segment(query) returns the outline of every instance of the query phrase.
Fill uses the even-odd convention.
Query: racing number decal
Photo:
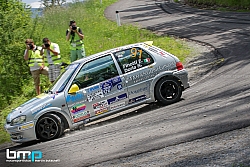
[[[138,50],[136,48],[132,48],[131,51],[131,56],[132,58],[136,58],[138,51],[139,51],[139,59],[141,59],[142,55],[142,50]]]

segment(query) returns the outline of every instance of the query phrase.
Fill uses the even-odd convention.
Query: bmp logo
[[[26,159],[31,160],[31,162],[35,162],[36,159],[42,159],[42,152],[40,151],[11,151],[8,149],[6,149],[6,158],[9,160],[20,160],[22,157],[22,159]],[[26,157],[27,154],[27,158]]]

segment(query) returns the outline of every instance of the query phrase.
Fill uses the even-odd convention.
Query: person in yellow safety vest
[[[78,59],[85,57],[85,50],[83,40],[84,36],[81,29],[78,27],[77,26],[75,21],[73,19],[69,24],[69,29],[67,29],[66,34],[66,40],[69,41],[70,41],[70,61],[72,62]]]
[[[40,87],[40,74],[42,74],[48,76],[48,68],[44,65],[44,61],[43,56],[40,55],[40,49],[41,51],[42,47],[37,47],[32,39],[26,39],[25,43],[26,45],[26,49],[24,53],[24,59],[27,61],[30,68],[31,73],[34,80],[35,89],[38,96],[41,92]]]
[[[45,65],[49,67],[49,79],[52,84],[57,78],[60,75],[61,65],[62,62],[61,61],[59,45],[50,41],[48,38],[43,38],[43,43],[42,48],[39,55],[44,56],[45,61]]]

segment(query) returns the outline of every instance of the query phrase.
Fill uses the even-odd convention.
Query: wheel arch
[[[35,116],[34,121],[35,125],[34,125],[36,128],[36,125],[39,119],[46,114],[52,114],[58,116],[64,124],[63,126],[65,130],[66,129],[70,128],[71,124],[72,124],[69,116],[59,108],[55,107],[50,107],[52,108],[47,108],[47,109],[40,112]],[[35,128],[36,138],[37,136],[36,130]]]
[[[152,82],[150,87],[150,91],[153,97],[150,97],[155,100],[156,100],[155,97],[155,88],[158,82],[162,79],[169,78],[167,79],[172,79],[178,82],[179,84],[180,82],[180,85],[183,92],[184,88],[184,87],[181,81],[178,77],[174,76],[172,72],[163,72],[165,73],[161,73],[155,76]]]

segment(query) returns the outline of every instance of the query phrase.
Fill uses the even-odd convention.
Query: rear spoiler
[[[153,45],[153,41],[145,41],[144,44],[151,46]]]

